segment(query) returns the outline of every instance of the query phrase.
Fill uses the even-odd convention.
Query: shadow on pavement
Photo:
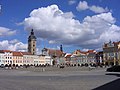
[[[110,72],[105,74],[106,75],[113,75],[119,77],[120,77],[120,73],[115,72],[117,73],[114,72]]]
[[[103,85],[94,89],[91,90],[120,90],[120,79],[117,79],[113,81]],[[120,73],[118,76],[116,73],[116,76],[120,77]],[[109,75],[111,75],[110,73]],[[115,75],[115,74],[114,73],[114,75]]]

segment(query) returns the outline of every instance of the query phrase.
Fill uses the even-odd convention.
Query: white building
[[[21,52],[23,55],[23,65],[34,65],[34,55],[30,54],[32,53],[26,52]]]
[[[53,60],[50,56],[45,56],[45,63],[50,65],[54,64],[53,63],[52,64]]]
[[[1,54],[2,58],[1,56],[2,62],[4,65],[12,65],[13,63],[13,59],[12,61],[13,55],[13,53],[9,50],[0,50],[0,53],[3,53]]]
[[[4,53],[0,52],[0,66],[4,65],[5,61]]]
[[[2,65],[6,66],[4,65],[11,66],[18,66],[29,65],[33,65],[37,66],[42,65],[52,65],[53,63],[53,58],[52,60],[51,56],[39,55],[41,56],[30,54],[32,53],[26,52],[21,52],[6,50],[0,50],[0,67]]]
[[[33,56],[34,62],[34,66],[39,66],[40,64],[40,60],[39,56],[35,55]]]

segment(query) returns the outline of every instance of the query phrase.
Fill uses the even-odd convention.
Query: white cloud
[[[96,5],[89,6],[87,2],[85,1],[82,2],[81,0],[76,8],[78,11],[87,10],[87,9],[93,11],[95,13],[102,13],[109,12],[109,9],[107,7],[105,8],[98,6],[94,6]]]
[[[68,3],[70,5],[72,5],[76,3],[76,0],[69,0]]]
[[[3,27],[0,27],[0,36],[10,36],[15,34],[16,32],[17,31],[13,30]]]
[[[116,19],[113,17],[111,12],[105,13],[100,14],[92,16],[87,16],[83,19],[82,23],[78,22],[80,21],[73,18],[75,16],[71,13],[73,12],[67,12],[68,15],[66,15],[66,13],[60,10],[57,5],[51,5],[51,6],[39,8],[34,10],[30,13],[30,17],[26,18],[25,19],[24,21],[25,29],[31,30],[33,28],[38,38],[40,38],[45,39],[49,41],[49,43],[60,43],[68,45],[75,45],[79,46],[83,48],[94,48],[92,49],[100,48],[105,41],[114,40],[119,40],[120,38],[120,27],[116,25],[115,26]]]
[[[89,9],[94,12],[96,13],[100,13],[107,12],[109,11],[107,7],[105,9],[101,7],[93,5],[93,7],[92,5]]]
[[[14,39],[8,42],[11,44],[15,44],[20,42],[16,39]]]
[[[18,51],[22,51],[20,50],[24,51],[27,51],[27,44],[25,44],[17,40],[12,40],[10,41],[6,40],[2,40],[4,41],[0,41],[0,50],[7,50]],[[16,41],[18,42],[15,42]],[[14,43],[13,44],[13,42],[14,42]]]
[[[77,7],[76,7],[78,11],[89,9],[88,3],[85,1],[81,2],[83,1],[80,1]]]

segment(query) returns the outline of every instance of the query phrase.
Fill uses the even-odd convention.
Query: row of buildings
[[[103,47],[103,51],[99,52],[94,51],[96,50],[90,50],[86,51],[76,50],[72,53],[67,53],[63,52],[62,45],[60,46],[60,50],[51,49],[45,48],[43,48],[42,53],[41,55],[36,55],[36,38],[34,34],[33,30],[31,30],[31,33],[29,37],[28,38],[28,52],[22,52],[6,50],[0,50],[0,65],[10,65],[15,66],[32,65],[38,66],[41,65],[58,65],[62,64],[71,65],[94,65],[92,64],[99,65],[120,65],[120,41],[118,42],[112,42],[104,43]]]
[[[104,43],[102,47],[103,51],[97,52],[93,50],[89,50],[85,52],[79,50],[75,50],[72,55],[71,60],[72,61],[73,60],[74,62],[76,59],[78,64],[80,62],[85,63],[86,62],[88,64],[95,63],[93,64],[100,65],[107,65],[105,66],[114,65],[120,65],[120,41],[114,42],[110,41],[106,43]]]
[[[78,65],[78,64],[80,65],[85,64],[83,65],[88,64],[95,64],[96,62],[96,52],[93,50],[89,50],[85,52],[78,50],[74,51],[72,54],[64,53],[64,52],[60,50],[57,50],[45,48],[42,50],[42,54],[40,55],[34,55],[28,52],[20,52],[16,51],[4,50],[0,50],[0,65],[14,66],[35,65],[33,66],[46,65],[62,65],[60,64],[64,65],[62,64],[66,65],[64,64],[69,65]]]
[[[10,66],[16,66],[31,65],[35,65],[35,66],[48,64],[51,65],[52,65],[52,61],[51,57],[47,56],[40,55],[38,56],[39,55],[34,55],[28,52],[19,52],[7,50],[0,50],[0,65],[4,65],[5,67],[5,65]]]

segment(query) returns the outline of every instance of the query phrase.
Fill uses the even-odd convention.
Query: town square
[[[120,90],[120,15],[119,8],[120,10],[119,0],[27,0],[0,0],[0,90]]]
[[[1,82],[0,86],[0,90],[114,90],[119,90],[120,88],[118,84],[120,84],[120,73],[108,73],[106,72],[106,68],[102,68],[92,69],[89,71],[89,69],[85,67],[67,67],[62,69],[58,68],[54,69],[53,67],[44,67],[45,69],[45,71],[42,71],[42,68],[32,68],[26,69],[10,70],[0,69],[0,82]]]

